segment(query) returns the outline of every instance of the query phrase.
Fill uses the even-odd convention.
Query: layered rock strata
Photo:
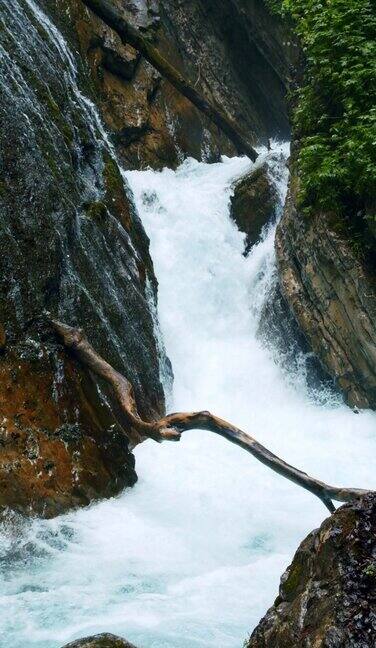
[[[296,206],[296,194],[293,177],[282,220],[277,229],[276,248],[281,290],[309,346],[317,356],[325,369],[342,391],[349,405],[361,408],[376,407],[376,285],[372,270],[368,269],[355,250],[351,238],[338,228],[336,221],[331,214],[318,213],[307,216],[303,215]]]

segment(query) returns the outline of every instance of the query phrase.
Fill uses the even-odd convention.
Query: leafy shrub
[[[266,0],[273,11],[278,5],[281,13],[292,18],[306,58],[306,70],[303,84],[297,92],[293,123],[295,139],[299,141],[297,167],[300,178],[299,204],[308,212],[313,208],[321,208],[342,215],[363,218],[367,210],[376,203],[376,0],[280,0]]]

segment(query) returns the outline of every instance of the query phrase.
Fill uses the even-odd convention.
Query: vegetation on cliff
[[[376,193],[376,15],[373,0],[285,0],[281,1],[271,0],[268,5],[274,10],[278,8],[284,15],[293,19],[296,32],[300,38],[306,61],[304,80],[296,92],[293,122],[295,140],[298,144],[299,196],[300,206],[308,212],[317,208],[333,212],[338,216],[357,220],[357,226],[364,225],[364,219],[373,222],[375,218],[374,207],[374,197]]]

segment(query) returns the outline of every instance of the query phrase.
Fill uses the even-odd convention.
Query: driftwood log
[[[186,80],[182,74],[163,57],[156,47],[154,47],[148,38],[144,36],[125,19],[114,5],[113,0],[82,0],[84,4],[118,34],[124,44],[128,44],[141,53],[144,58],[166,79],[199,110],[207,116],[224,133],[234,145],[239,153],[247,155],[254,162],[258,155],[238,126],[231,118],[209,102],[195,87]]]
[[[281,459],[240,429],[207,411],[173,413],[153,422],[143,421],[138,414],[132,385],[125,377],[118,372],[98,354],[89,342],[81,329],[74,328],[56,320],[49,320],[53,328],[66,348],[72,352],[82,365],[98,376],[105,380],[112,388],[120,406],[125,425],[134,444],[138,443],[147,438],[160,442],[167,440],[172,441],[179,441],[182,433],[192,429],[206,430],[218,434],[247,451],[262,463],[277,473],[312,493],[322,501],[331,513],[335,510],[332,500],[347,502],[361,498],[368,491],[359,489],[335,487],[327,484],[310,476]]]

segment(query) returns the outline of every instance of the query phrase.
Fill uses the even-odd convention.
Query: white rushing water
[[[139,483],[121,496],[50,521],[31,521],[15,528],[11,523],[1,540],[0,645],[4,648],[58,648],[72,639],[107,630],[125,636],[141,648],[238,648],[277,594],[279,578],[302,538],[325,518],[327,512],[314,497],[266,469],[245,452],[209,432],[187,432],[179,444],[146,443],[136,449]],[[251,166],[246,159],[237,158],[210,165],[188,160],[177,170],[127,172],[145,228],[151,239],[151,251],[159,284],[159,316],[167,350],[175,373],[173,409],[209,409],[239,425],[290,462],[332,483],[375,488],[376,484],[371,458],[375,452],[374,414],[366,412],[356,415],[336,397],[308,391],[303,373],[286,374],[256,336],[260,314],[274,276],[273,226],[246,259],[243,255],[243,238],[229,218],[229,199],[232,181]],[[282,160],[271,163],[271,170],[282,199],[286,185],[286,172]],[[282,146],[283,159],[288,151]]]

